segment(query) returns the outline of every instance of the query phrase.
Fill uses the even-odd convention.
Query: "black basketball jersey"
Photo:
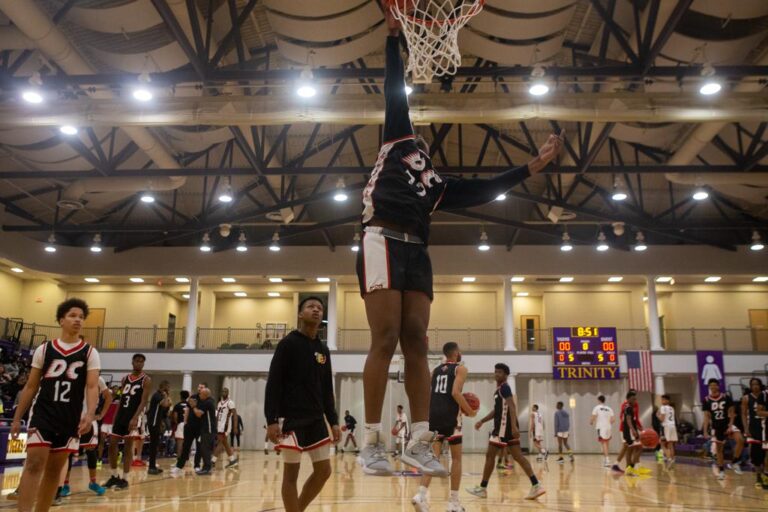
[[[452,392],[456,376],[456,371],[458,367],[457,363],[451,362],[446,362],[435,368],[432,375],[431,388],[430,415],[430,423],[442,426],[449,426],[455,424],[459,415],[459,405],[453,397]]]
[[[76,436],[83,407],[87,378],[87,366],[92,347],[86,343],[82,342],[68,350],[60,346],[57,340],[44,342],[42,349],[44,353],[44,361],[41,371],[40,386],[32,407],[30,427],[36,428],[74,437]]]
[[[141,404],[146,378],[146,374],[142,372],[139,376],[134,376],[130,374],[125,377],[122,382],[122,392],[120,400],[120,404],[115,419],[115,423],[128,423],[135,414]]]
[[[766,391],[762,391],[755,397],[751,392],[747,395],[748,399],[747,408],[748,420],[750,428],[759,426],[763,418],[757,415],[758,405],[762,405],[765,406],[766,400]]]
[[[494,432],[498,432],[500,436],[504,437],[506,432],[512,424],[513,419],[512,418],[507,404],[506,399],[512,396],[511,389],[507,383],[504,383],[500,386],[499,386],[494,394]],[[514,420],[516,423],[516,418]]]
[[[733,403],[730,397],[724,393],[720,393],[719,397],[706,396],[703,406],[703,411],[710,413],[713,426],[718,427],[724,427],[728,425],[729,421],[728,412]]]

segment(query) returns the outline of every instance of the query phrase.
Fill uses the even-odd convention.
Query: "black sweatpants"
[[[178,457],[176,466],[180,469],[183,469],[184,466],[189,459],[192,444],[198,436],[198,432],[192,429],[185,425],[183,433],[183,443]],[[199,442],[198,444],[198,452],[199,450]]]
[[[213,444],[214,438],[212,434],[207,432],[201,432],[198,438],[197,450],[195,457],[195,467],[199,467],[201,460],[202,462],[202,470],[211,470],[212,466],[211,455],[212,457]]]
[[[156,461],[161,437],[163,432],[163,428],[162,424],[156,426],[150,427],[149,436],[150,434],[149,453],[149,468],[156,468]]]

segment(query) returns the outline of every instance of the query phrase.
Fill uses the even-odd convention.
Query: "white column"
[[[659,321],[658,306],[656,290],[655,276],[646,276],[648,301],[648,324],[650,340],[650,349],[653,351],[660,351],[664,350],[661,340],[661,333]]]
[[[190,287],[188,305],[187,324],[186,328],[185,343],[182,349],[190,350],[194,350],[196,347],[197,321],[199,277],[192,277],[190,280]],[[191,373],[190,376],[190,386],[191,384]]]
[[[327,345],[329,350],[333,351],[337,350],[338,319],[337,310],[337,292],[338,284],[336,280],[332,279],[329,284],[327,311]]]
[[[504,344],[504,351],[516,351],[515,340],[514,320],[513,301],[511,282],[509,277],[505,277],[503,282],[504,304],[504,322],[503,326]]]
[[[654,391],[656,395],[660,396],[665,394],[665,387],[664,374],[655,374],[655,380]]]
[[[517,395],[516,386],[516,373],[511,373],[508,377],[507,382],[512,392],[515,397]]]
[[[182,390],[186,390],[192,392],[192,373],[190,372],[184,372],[183,375],[182,386]]]

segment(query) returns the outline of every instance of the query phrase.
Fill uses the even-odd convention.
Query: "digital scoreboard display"
[[[619,361],[616,328],[608,327],[562,327],[553,329],[553,377],[557,380],[611,380],[620,378],[619,369]]]

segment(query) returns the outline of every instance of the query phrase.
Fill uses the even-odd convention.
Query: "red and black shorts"
[[[367,227],[363,235],[361,248],[357,256],[357,273],[362,297],[376,290],[385,289],[424,292],[432,301],[433,297],[433,277],[431,261],[426,246],[422,243],[409,242],[385,236],[377,231],[379,227]]]
[[[301,452],[310,451],[320,447],[331,443],[328,427],[324,419],[319,419],[308,424],[291,425],[290,420],[286,419],[282,426],[283,436],[276,448],[281,449],[295,450]]]
[[[34,427],[30,427],[27,432],[27,447],[45,447],[49,448],[51,452],[62,452],[77,453],[79,449],[79,443],[77,437],[64,434],[45,429],[41,429]]]
[[[437,434],[437,441],[447,441],[451,445],[458,445],[462,444],[462,436],[461,425],[457,425],[455,422],[451,425],[437,425],[430,422],[429,429]]]
[[[99,432],[98,425],[96,421],[94,421],[90,430],[80,437],[79,444],[80,448],[86,449],[90,449],[94,448],[98,446],[99,438]]]

